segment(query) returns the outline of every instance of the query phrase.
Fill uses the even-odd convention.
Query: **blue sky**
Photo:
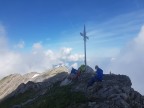
[[[84,0],[86,1],[80,0],[60,0],[62,1],[54,0],[20,0],[22,1],[16,0],[11,1],[9,0],[1,0],[0,3],[0,22],[5,26],[7,33],[8,38],[10,41],[10,43],[14,44],[21,40],[25,41],[27,48],[31,45],[36,42],[42,41],[45,46],[50,46],[47,44],[52,44],[51,48],[55,43],[60,44],[68,40],[63,40],[66,39],[73,40],[73,37],[79,36],[79,32],[83,30],[83,25],[86,24],[88,30],[89,30],[93,27],[92,31],[93,30],[102,29],[107,30],[106,32],[117,32],[119,28],[117,28],[113,31],[113,28],[109,30],[109,28],[110,24],[103,24],[108,22],[111,20],[115,19],[115,17],[118,17],[117,20],[112,22],[113,26],[119,26],[119,24],[123,24],[128,22],[122,20],[126,20],[130,22],[131,22],[135,20],[139,20],[141,18],[141,22],[144,22],[142,19],[144,16],[140,17],[139,17],[139,13],[136,12],[138,11],[143,10],[144,7],[144,1],[142,0],[120,0],[122,1],[114,0]],[[118,16],[128,14],[134,12],[135,12],[132,16],[137,18],[132,18],[126,17],[127,19],[124,19],[125,17],[122,17],[123,19],[120,19]],[[125,32],[120,32],[122,33],[118,35],[122,35],[126,33],[126,30]],[[78,39],[80,40],[82,38],[78,37],[80,38],[75,38],[75,40],[74,41]],[[139,29],[141,26],[140,24],[137,28]],[[94,39],[97,41],[100,39]],[[140,13],[141,15],[143,11]],[[136,31],[134,32],[138,32],[138,30]],[[123,28],[126,27],[125,25]],[[121,41],[125,41],[125,38],[124,40]],[[70,35],[73,34],[73,36]],[[106,35],[104,38],[105,39]]]
[[[144,94],[144,88],[140,86],[142,81],[138,80],[143,74],[144,67],[138,64],[144,64],[144,59],[142,55],[144,55],[144,0],[0,0],[0,77],[2,77],[14,73],[19,73],[24,74],[29,72],[34,71],[40,72],[45,71],[51,67],[55,64],[61,63],[65,63],[71,67],[78,67],[79,64],[83,63],[83,40],[79,33],[83,31],[83,25],[86,25],[87,34],[89,38],[87,42],[87,59],[88,63],[92,68],[97,63],[107,74],[110,70],[114,73],[119,74],[124,74],[129,75],[134,83],[134,87],[139,91]],[[137,71],[137,74],[134,72]]]

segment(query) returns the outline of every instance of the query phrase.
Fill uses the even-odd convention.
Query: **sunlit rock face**
[[[51,83],[55,83],[55,82],[64,78],[65,78],[66,74],[67,76],[68,70],[65,66],[60,66],[62,67],[54,68],[46,72],[40,73],[34,72],[28,73],[24,75],[16,74],[14,74],[7,76],[0,80],[0,100],[4,98],[5,97],[10,94],[15,94],[11,92],[15,91],[18,87],[20,89],[21,87],[21,91],[23,89],[23,91],[20,92],[23,92],[29,88],[31,87],[28,85],[35,85],[35,83],[38,83],[42,86],[44,86],[43,84],[40,84],[42,82],[47,82],[49,78],[50,78],[62,72],[65,72],[65,75],[61,76],[63,75],[56,77],[58,78],[52,79],[51,78]],[[47,83],[45,86],[46,86],[50,85],[50,83]],[[24,87],[25,87],[27,88],[23,88]]]

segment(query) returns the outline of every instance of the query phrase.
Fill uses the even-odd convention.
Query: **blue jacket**
[[[96,72],[96,77],[98,81],[102,81],[103,77],[103,70],[99,68],[98,68]]]
[[[77,70],[73,68],[72,67],[71,73],[76,74],[77,72]]]

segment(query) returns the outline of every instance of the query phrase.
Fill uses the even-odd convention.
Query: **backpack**
[[[86,72],[85,71],[85,65],[81,65],[78,70],[80,71],[80,73]]]

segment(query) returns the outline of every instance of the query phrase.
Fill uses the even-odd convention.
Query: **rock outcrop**
[[[105,74],[102,82],[95,82],[91,87],[87,88],[88,81],[95,75],[94,71],[91,67],[87,66],[87,71],[82,74],[81,75],[78,79],[70,80],[68,78],[68,72],[67,68],[63,67],[60,67],[52,70],[46,73],[40,74],[36,73],[31,76],[31,79],[29,76],[29,81],[27,80],[26,79],[27,83],[16,83],[17,85],[19,84],[18,88],[13,92],[11,93],[10,97],[14,96],[18,96],[19,94],[23,94],[28,91],[31,90],[31,91],[36,93],[33,97],[28,99],[22,103],[13,105],[13,107],[11,108],[21,108],[26,105],[33,103],[37,98],[37,102],[39,97],[42,97],[46,95],[44,94],[50,94],[49,90],[52,88],[55,83],[59,82],[58,85],[59,87],[64,86],[70,86],[70,91],[73,92],[80,92],[84,94],[87,99],[87,100],[78,104],[71,104],[66,108],[144,108],[144,96],[143,96],[138,92],[134,90],[131,86],[132,85],[131,81],[129,77],[125,75]],[[20,80],[24,77],[20,75],[11,75],[0,83],[3,91],[4,93],[8,93],[9,92],[5,89],[11,86],[7,83],[11,83],[10,84],[15,81],[15,78]],[[6,88],[5,86],[6,83]],[[15,87],[17,86],[12,86]]]
[[[86,72],[80,76],[82,77],[75,82],[75,80],[72,85],[72,90],[76,91],[80,91],[84,92],[86,96],[88,99],[87,103],[82,103],[82,107],[80,104],[80,107],[89,108],[144,108],[144,97],[139,93],[132,88],[131,87],[132,84],[130,79],[128,76],[124,75],[105,74],[102,82],[95,82],[91,87],[87,88],[87,83],[94,74],[92,73],[94,72]]]
[[[64,66],[60,66],[62,67],[55,68],[46,72],[42,73],[40,73],[34,72],[23,75],[17,74],[13,74],[3,78],[3,79],[0,80],[0,102],[3,98],[8,97],[19,94],[19,93],[23,93],[27,90],[31,88],[36,89],[34,90],[39,90],[41,88],[45,88],[49,87],[54,83],[58,81],[60,81],[67,76],[68,72],[68,69]],[[65,72],[64,74],[58,75],[56,75],[63,72]]]
[[[101,82],[95,83],[94,85],[87,89],[87,96],[89,100],[89,105],[90,107],[101,108],[143,108],[144,106],[144,100],[143,96],[139,93],[133,90],[135,89],[131,88],[131,82],[129,78],[127,76],[123,75],[105,75],[104,80]]]

